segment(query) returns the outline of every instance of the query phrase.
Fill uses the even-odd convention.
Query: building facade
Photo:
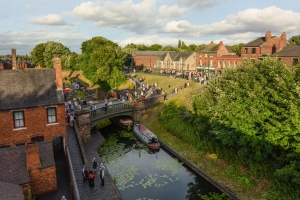
[[[162,70],[181,71],[195,71],[196,69],[196,53],[194,52],[167,52],[159,57],[157,61],[157,65],[156,65],[155,69]]]
[[[197,69],[201,71],[209,71],[212,73],[217,73],[222,71],[222,69],[230,67],[237,67],[239,66],[241,62],[241,58],[234,53],[230,48],[224,45],[222,41],[220,41],[218,45],[212,42],[210,44],[206,45],[202,45],[199,49],[197,53]]]
[[[64,146],[67,145],[66,132],[66,126],[63,87],[61,69],[61,62],[60,58],[56,56],[53,60],[54,69],[30,69],[28,68],[20,69],[16,61],[11,70],[0,70],[0,90],[1,94],[0,99],[0,151],[1,149],[0,157],[9,154],[10,149],[18,149],[25,158],[26,164],[18,163],[18,168],[25,167],[29,175],[29,183],[23,180],[17,183],[13,182],[15,184],[19,184],[27,188],[24,192],[31,187],[32,194],[37,196],[53,192],[57,190],[56,176],[56,172],[53,153],[53,141],[58,139]],[[0,177],[0,181],[8,181],[5,179]],[[13,55],[13,61],[15,56]]]
[[[284,31],[281,35],[281,37],[276,36],[272,36],[271,32],[267,31],[264,37],[259,37],[251,41],[243,46],[241,50],[241,56],[243,60],[248,59],[250,59],[256,62],[263,56],[266,55],[272,56],[271,55],[280,51],[286,46],[286,34]]]

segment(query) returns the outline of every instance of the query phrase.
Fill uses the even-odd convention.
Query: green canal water
[[[151,150],[137,140],[132,131],[128,131],[120,128],[113,124],[99,130],[106,139],[106,143],[99,149],[99,153],[104,163],[116,184],[124,200],[182,200],[186,199],[193,200],[201,199],[201,195],[207,195],[210,193],[220,193],[222,192],[215,187],[205,179],[197,175],[179,160],[167,152],[162,148],[158,151]]]

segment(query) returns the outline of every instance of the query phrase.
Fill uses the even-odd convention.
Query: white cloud
[[[79,19],[92,21],[98,26],[111,26],[131,24],[138,24],[142,25],[149,22],[152,18],[155,12],[155,1],[151,0],[145,0],[140,3],[134,5],[131,0],[127,0],[120,3],[108,1],[102,6],[96,3],[90,2],[82,3],[78,6],[73,9],[72,14]]]
[[[48,30],[40,30],[39,32],[33,31],[11,32],[8,33],[0,30],[0,55],[3,54],[10,53],[11,49],[14,48],[17,50],[17,54],[22,55],[28,54],[36,45],[40,43],[44,43],[48,41],[52,41],[59,42],[68,47],[72,51],[76,51],[74,52],[80,53],[80,48],[83,41],[90,39],[90,37],[85,36],[81,34],[69,32],[67,33],[59,33],[51,32]]]
[[[29,20],[29,22],[33,24],[48,25],[64,25],[66,24],[61,16],[56,14],[50,14],[46,15],[37,17],[35,17]]]
[[[262,9],[249,9],[240,12],[236,15],[232,15],[228,16],[225,20],[217,22],[210,24],[198,25],[192,24],[187,21],[171,21],[166,24],[162,32],[168,33],[172,33],[183,34],[187,36],[198,36],[223,35],[227,35],[239,33],[243,33],[252,32],[263,33],[269,30],[276,34],[283,32],[283,31],[292,33],[300,31],[300,26],[299,22],[300,18],[300,14],[289,10],[283,10],[274,6],[273,6]]]
[[[183,16],[186,12],[187,10],[184,8],[180,8],[176,5],[174,5],[169,7],[165,5],[163,6],[161,6],[158,11],[159,17],[166,18],[174,18],[172,19],[177,18]]]
[[[32,5],[27,5],[26,8],[26,10],[32,12],[30,11],[34,11],[38,8],[36,6]]]
[[[212,7],[219,4],[220,2],[225,1],[227,0],[177,0],[177,2],[181,5],[187,6],[189,7],[193,7],[198,10],[202,10],[207,8]]]
[[[177,46],[178,44],[178,40],[180,39],[169,37],[164,37],[157,35],[148,35],[150,36],[138,37],[131,37],[123,40],[119,40],[113,41],[117,43],[122,47],[125,47],[126,45],[131,43],[138,44],[144,44],[149,46],[153,44],[160,44],[164,46],[166,45]],[[199,44],[206,43],[209,41],[203,40],[197,40],[183,39],[183,40],[187,45],[192,44]]]

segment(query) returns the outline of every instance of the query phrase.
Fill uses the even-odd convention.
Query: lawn
[[[191,80],[187,80],[183,78],[177,78],[175,79],[170,77],[166,75],[154,75],[150,73],[133,73],[136,74],[136,78],[145,78],[145,80],[144,82],[149,84],[153,84],[156,82],[158,83],[158,87],[162,88],[165,93],[170,94],[171,92],[174,88],[178,88],[180,90],[181,87],[184,88],[184,84],[189,82],[190,84],[190,86],[199,85],[201,84]],[[169,88],[168,86],[170,85],[171,87]]]

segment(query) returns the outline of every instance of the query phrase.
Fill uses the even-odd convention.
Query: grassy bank
[[[158,105],[151,109],[147,110],[141,121],[145,125],[151,130],[158,135],[158,137],[166,142],[184,157],[194,163],[200,169],[204,171],[220,183],[224,185],[236,194],[241,199],[264,199],[264,195],[269,189],[269,182],[261,179],[256,179],[253,177],[249,177],[248,172],[244,168],[233,163],[228,163],[220,159],[217,154],[202,151],[193,147],[191,142],[185,142],[166,130],[166,126],[159,119],[160,113],[164,112],[164,108],[168,101],[175,101],[177,103],[185,106],[188,111],[189,107],[189,98],[195,90],[200,90],[203,86],[194,83],[191,87],[183,90],[177,95],[163,104]],[[178,128],[189,129],[188,124],[179,123],[177,124]]]

